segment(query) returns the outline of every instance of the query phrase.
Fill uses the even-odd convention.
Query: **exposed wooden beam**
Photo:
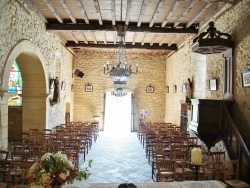
[[[130,15],[131,10],[132,6],[132,0],[127,0],[127,7],[126,14],[125,25],[129,25]]]
[[[84,8],[84,6],[82,2],[82,0],[77,0],[78,4],[79,7],[84,19],[86,24],[89,24],[89,20],[87,16],[86,12]]]
[[[138,22],[137,23],[137,27],[140,27],[142,21],[145,13],[146,8],[149,2],[149,0],[143,0],[142,6],[141,9],[139,16]]]
[[[111,0],[111,15],[112,25],[116,25],[116,21],[115,10],[115,0]]]
[[[92,23],[90,24],[65,24],[47,23],[46,26],[47,30],[61,31],[72,30],[77,30],[102,31],[114,31],[114,29],[110,23],[110,22],[106,23],[105,23],[102,25]],[[139,27],[137,27],[136,23],[130,23],[128,30],[128,31],[133,32],[139,32],[158,33],[183,33],[198,34],[198,29],[194,28],[195,27],[185,28],[176,28],[162,27],[155,25],[152,27],[148,27],[148,24],[141,24],[141,26]]]
[[[76,19],[75,18],[68,7],[67,2],[66,4],[66,0],[60,0],[61,3],[63,7],[69,16],[72,22],[75,23],[76,23]]]
[[[180,20],[184,18],[190,11],[195,5],[198,1],[199,0],[192,0],[190,4],[187,6],[185,10],[177,20],[175,21],[174,26],[175,28],[180,22]]]
[[[168,36],[167,34],[166,34],[159,44],[159,46],[163,46],[162,45],[166,40]]]
[[[33,3],[31,0],[24,0],[24,1],[37,15],[46,23],[48,23],[47,19],[43,16],[43,15]]]
[[[135,45],[135,41],[137,36],[137,33],[134,33],[132,44],[133,45]]]
[[[209,18],[212,18],[216,12],[217,12],[225,6],[226,5],[222,2],[219,2],[216,8],[209,14],[203,19],[204,20],[200,22],[199,26],[201,26],[209,20],[211,19]]]
[[[56,10],[52,3],[51,4],[50,0],[43,0],[47,6],[57,19],[60,23],[63,23],[63,20],[59,14]]]
[[[73,31],[72,33],[71,31],[71,36],[77,45],[79,42],[75,36]]]
[[[159,0],[158,4],[155,10],[149,25],[149,27],[152,27],[160,11],[165,0]]]
[[[152,46],[153,45],[155,41],[159,36],[157,33],[152,40],[151,39],[150,46]]]
[[[104,44],[107,44],[106,32],[104,32]]]
[[[97,44],[97,40],[94,32],[91,32],[93,39],[94,43]]]
[[[85,42],[85,44],[88,44],[88,40],[87,40],[85,35],[84,32],[80,32],[82,33],[82,36]]]
[[[93,0],[95,5],[97,17],[98,17],[99,23],[100,25],[104,25],[103,24],[100,8],[99,1],[97,0]]]
[[[126,44],[126,49],[140,49],[157,50],[169,50],[178,51],[176,43],[169,46],[165,44],[161,45],[163,46],[155,45],[149,46],[151,45],[147,43],[143,45],[139,44],[141,43],[137,43],[134,45],[130,44]],[[65,44],[67,46],[65,47],[77,48],[81,47],[86,48],[100,48],[117,49],[118,47],[118,45],[110,44],[95,44],[91,43],[87,44],[81,43],[76,44],[75,42],[71,41],[70,41]]]
[[[190,27],[196,20],[198,18],[213,4],[211,3],[206,3],[200,10],[196,12],[195,16],[191,19],[190,20],[186,25],[186,28]]]
[[[161,27],[165,27],[165,26],[172,15],[177,7],[178,7],[179,3],[180,3],[179,0],[175,0],[175,1],[172,5],[169,12],[168,13],[164,21],[162,22]]]
[[[147,34],[147,32],[145,32],[143,38],[141,42],[141,45],[144,45]]]
[[[113,39],[115,45],[117,41],[117,32],[113,32]]]

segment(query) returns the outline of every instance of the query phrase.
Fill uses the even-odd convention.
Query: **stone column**
[[[0,91],[0,98],[1,96],[0,105],[0,149],[7,149],[8,147],[8,99],[14,94],[4,91]]]

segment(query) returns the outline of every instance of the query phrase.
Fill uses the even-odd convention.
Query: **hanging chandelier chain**
[[[132,69],[132,65],[131,65],[128,66],[126,59],[125,48],[125,34],[127,30],[127,25],[123,24],[122,23],[122,7],[123,0],[121,0],[121,23],[116,24],[118,25],[113,26],[114,28],[117,32],[118,40],[119,44],[117,50],[116,58],[117,58],[115,65],[111,65],[111,70],[109,67],[109,62],[108,60],[106,64],[104,64],[104,74],[110,74],[110,78],[112,79],[114,83],[114,87],[117,89],[118,95],[123,95],[122,89],[125,88],[127,82],[132,74],[137,74],[138,72],[138,62],[136,65],[136,70],[134,73]]]

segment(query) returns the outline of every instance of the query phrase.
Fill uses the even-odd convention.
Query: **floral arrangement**
[[[28,178],[31,179],[31,187],[44,187],[48,188],[49,187],[54,188],[59,187],[67,182],[68,183],[73,183],[75,179],[80,181],[83,179],[87,180],[90,175],[88,171],[88,167],[92,167],[91,166],[92,160],[88,160],[88,166],[83,169],[79,169],[76,164],[75,166],[72,162],[67,156],[66,154],[61,154],[63,153],[59,152],[54,154],[51,153],[47,153],[42,156],[40,161],[39,163],[37,162],[33,164],[29,170]]]

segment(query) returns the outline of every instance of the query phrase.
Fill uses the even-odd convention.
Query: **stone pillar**
[[[8,147],[8,99],[14,94],[4,91],[0,91],[0,98],[1,96],[0,105],[0,149],[7,149]]]

